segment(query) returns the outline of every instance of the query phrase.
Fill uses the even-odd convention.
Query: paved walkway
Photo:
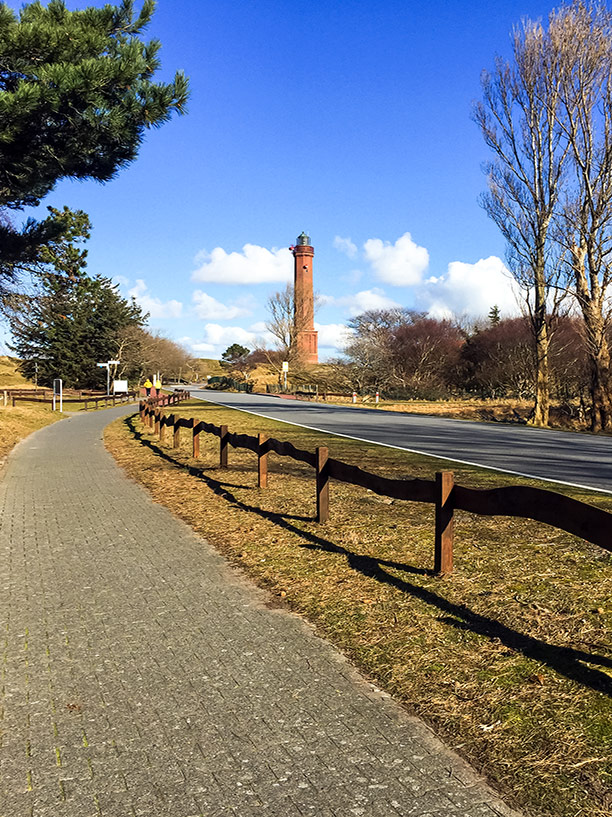
[[[362,817],[492,817],[512,814],[459,759],[443,748],[425,727],[362,679],[341,656],[296,616],[266,607],[266,594],[249,585],[216,551],[121,473],[103,447],[102,428],[112,419],[133,409],[123,407],[70,418],[38,432],[17,447],[4,469],[0,486],[0,615],[2,658],[0,817],[187,817],[204,816]]]

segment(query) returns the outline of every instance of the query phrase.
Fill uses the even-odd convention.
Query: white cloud
[[[352,332],[348,327],[343,324],[320,324],[315,322],[315,328],[318,332],[318,344],[319,348],[326,347],[338,350],[342,350],[346,345]]]
[[[456,261],[449,264],[447,274],[436,278],[432,277],[416,293],[418,302],[434,317],[466,316],[477,317],[486,315],[493,305],[497,305],[503,315],[514,315],[520,312],[517,299],[517,287],[501,259],[494,255],[473,264]]]
[[[203,342],[190,342],[188,345],[191,351],[195,353],[210,353],[211,355],[216,352],[216,347],[211,344]]]
[[[336,303],[345,308],[348,313],[352,316],[357,315],[369,310],[386,309],[400,307],[400,304],[387,297],[382,289],[375,287],[369,290],[364,290],[352,295],[345,296],[335,299]]]
[[[319,293],[316,293],[315,298],[317,308],[323,307],[327,305],[333,304],[336,302],[336,298],[331,295]]]
[[[182,314],[182,303],[176,300],[170,300],[162,303],[161,299],[153,297],[147,293],[148,288],[143,279],[137,279],[135,286],[128,291],[128,296],[134,298],[144,311],[149,313],[151,318],[179,318]]]
[[[214,323],[206,323],[202,334],[199,338],[185,337],[181,338],[179,342],[190,350],[194,355],[219,359],[227,347],[234,343],[238,343],[249,348],[254,348],[256,336],[254,332],[249,331],[237,326],[224,326]]]
[[[250,310],[246,307],[235,304],[231,305],[227,305],[215,299],[215,298],[200,290],[195,290],[192,297],[194,305],[194,311],[197,317],[204,320],[232,320],[236,318],[250,314]]]
[[[406,232],[393,244],[377,238],[369,239],[364,243],[364,252],[366,260],[370,263],[377,276],[382,280],[395,286],[410,286],[420,283],[424,272],[427,268],[429,263],[429,255],[426,249],[417,245],[412,239],[410,233]]]
[[[218,347],[223,346],[222,352],[228,346],[234,343],[252,347],[256,337],[254,333],[238,326],[224,326],[214,323],[207,323],[204,328],[204,342]]]
[[[344,238],[339,236],[335,236],[333,243],[334,248],[338,249],[338,250],[346,255],[350,258],[354,258],[357,254],[357,247],[350,238]]]
[[[251,332],[258,333],[262,333],[267,332],[266,321],[259,321],[252,324],[249,328]]]
[[[225,326],[215,323],[207,323],[204,327],[203,335],[197,339],[190,337],[184,337],[180,339],[180,343],[185,346],[196,356],[219,358],[225,349],[233,343],[238,343],[252,349],[257,345],[258,341],[262,341],[267,348],[273,348],[275,340],[266,330],[264,322],[256,322],[247,329],[237,326]],[[326,349],[331,354],[341,351],[345,346],[352,331],[342,324],[323,324],[315,323],[315,328],[318,332],[318,344],[324,358]]]
[[[193,280],[228,284],[252,284],[291,281],[293,273],[293,258],[289,249],[285,248],[270,250],[257,245],[245,244],[241,252],[227,252],[219,246],[209,253],[205,251],[199,254],[195,261],[204,263],[192,274]]]

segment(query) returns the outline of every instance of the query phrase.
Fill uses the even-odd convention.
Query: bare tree
[[[117,343],[116,358],[121,362],[115,368],[114,376],[128,376],[135,379],[140,383],[146,376],[150,377],[159,370],[163,380],[170,376],[179,377],[182,372],[192,371],[191,359],[187,351],[179,344],[161,335],[139,327],[129,327],[121,333]]]
[[[348,326],[352,331],[352,336],[344,351],[351,366],[351,377],[361,390],[382,390],[392,382],[395,382],[392,339],[394,330],[405,324],[409,312],[404,309],[369,310],[349,320]]]
[[[560,273],[559,246],[551,236],[551,226],[558,205],[568,153],[568,145],[558,125],[559,109],[561,104],[558,55],[551,43],[551,36],[540,23],[527,20],[512,33],[513,63],[498,58],[492,73],[482,72],[483,101],[475,105],[473,116],[495,158],[486,167],[489,188],[482,201],[485,210],[499,228],[507,242],[507,258],[510,270],[522,290],[533,330],[536,376],[533,424],[543,426],[549,423],[549,357],[551,313],[555,312],[563,292],[557,288]]]
[[[557,112],[558,124],[569,146],[572,172],[569,178],[559,223],[560,242],[566,251],[566,264],[572,288],[583,316],[586,347],[589,362],[592,411],[590,428],[595,431],[612,428],[612,404],[610,398],[610,352],[607,335],[611,317],[609,289],[612,278],[612,15],[604,5],[586,7],[581,1],[551,14],[550,34],[553,45],[559,56],[560,95],[561,107]]]
[[[452,390],[460,362],[460,353],[465,341],[464,334],[454,322],[446,319],[435,319],[421,313],[409,312],[406,316],[405,322],[393,330],[390,340],[392,369],[391,374],[391,385],[396,384],[401,392],[413,398],[434,399],[445,396]]]
[[[290,360],[292,354],[295,347],[294,340],[295,335],[294,316],[294,285],[288,284],[284,290],[278,291],[267,299],[267,307],[270,317],[266,324],[266,328],[275,339],[276,349],[285,355],[284,360]]]
[[[467,339],[462,351],[464,387],[486,398],[495,398],[512,396],[522,399],[532,399],[535,379],[534,374],[533,338],[530,323],[527,317],[500,320],[475,332]]]
[[[275,340],[275,349],[268,351],[268,362],[272,369],[280,374],[282,370],[282,361],[289,361],[291,371],[295,374],[305,370],[303,363],[299,358],[297,347],[295,342],[296,334],[294,296],[294,286],[288,283],[284,290],[278,291],[268,298],[267,309],[270,317],[266,324],[266,328]],[[320,305],[320,297],[314,294],[314,311],[316,312]],[[265,351],[264,344],[258,344],[259,351]]]

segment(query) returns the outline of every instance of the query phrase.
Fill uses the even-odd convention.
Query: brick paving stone
[[[0,817],[407,817],[517,817],[465,763],[442,745],[425,725],[363,679],[342,656],[295,615],[266,606],[267,596],[226,563],[219,553],[121,472],[104,448],[102,434],[105,423],[134,409],[122,407],[69,418],[35,433],[17,447],[3,468],[0,484]]]

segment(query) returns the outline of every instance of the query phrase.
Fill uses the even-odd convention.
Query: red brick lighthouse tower
[[[318,334],[314,327],[313,263],[314,249],[310,244],[310,237],[303,232],[297,239],[297,245],[291,248],[294,256],[294,319],[295,345],[299,361],[303,364],[318,364]]]

